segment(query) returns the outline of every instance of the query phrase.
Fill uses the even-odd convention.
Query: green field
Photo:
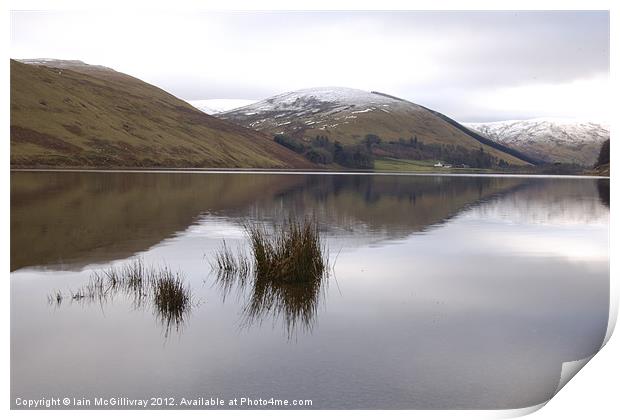
[[[433,160],[411,160],[387,158],[382,158],[380,159],[376,159],[374,167],[375,171],[395,172],[418,172],[455,173],[491,173],[496,171],[490,169],[468,168],[454,168],[434,167],[437,161]]]

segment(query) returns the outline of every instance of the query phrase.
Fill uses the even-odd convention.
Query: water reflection
[[[323,175],[209,174],[12,174],[11,212],[11,397],[39,398],[50,395],[125,396],[137,398],[164,393],[176,398],[208,395],[293,398],[312,398],[316,408],[431,409],[483,409],[518,408],[542,402],[555,393],[563,363],[592,355],[600,348],[609,318],[608,209],[600,181],[589,179]],[[278,225],[291,214],[316,216],[334,262],[337,279],[306,289],[256,284],[251,277],[228,279],[209,272],[208,256],[225,241],[234,250],[247,247],[242,224],[247,221]],[[159,316],[150,298],[145,300],[147,310],[134,311],[133,296],[117,293],[101,305],[67,299],[58,309],[45,303],[49,292],[80,290],[94,273],[130,262],[140,257],[148,264],[166,264],[184,275],[193,297],[201,302],[182,323],[182,335],[162,345],[161,320],[175,328],[175,319]],[[287,320],[296,339],[288,339]]]
[[[80,269],[85,265],[130,257],[182,232],[206,215],[222,215],[228,218],[282,221],[291,214],[316,215],[324,228],[335,234],[355,236],[362,232],[369,240],[402,237],[442,223],[474,204],[527,184],[526,180],[515,178],[410,177],[396,176],[221,174],[153,173],[43,173],[13,172],[11,176],[11,270],[35,266]]]
[[[608,180],[597,180],[589,179],[576,182],[572,179],[540,179],[533,182],[531,181],[494,200],[480,203],[473,209],[473,213],[491,220],[503,219],[514,223],[568,225],[579,225],[608,223],[609,215],[608,208],[601,206],[600,202],[604,202],[605,186],[601,182],[607,181],[607,196],[609,191]]]
[[[597,188],[601,202],[608,208],[610,207],[610,179],[606,178],[608,179],[599,179],[597,182]]]
[[[260,196],[269,197],[298,180],[281,177],[276,178],[238,175],[217,175],[149,173],[130,173],[12,172],[11,177],[11,270],[32,266],[56,266],[67,269],[81,269],[84,265],[129,257],[183,231],[205,213],[213,214],[224,213],[229,209],[250,207]]]

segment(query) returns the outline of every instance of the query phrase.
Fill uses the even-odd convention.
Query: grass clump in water
[[[59,306],[62,304],[64,297],[62,293],[58,290],[56,290],[56,291],[49,295],[48,296],[48,303],[51,305]]]
[[[223,241],[222,248],[215,252],[214,262],[210,265],[220,273],[237,274],[241,276],[247,276],[251,271],[251,264],[246,255],[240,249],[236,256],[227,245],[225,241]]]
[[[169,269],[164,269],[156,277],[151,280],[151,287],[153,291],[153,300],[155,309],[158,317],[166,327],[167,331],[173,324],[178,329],[191,309],[191,294],[180,275],[172,273]]]
[[[245,226],[250,242],[256,278],[260,280],[281,283],[292,283],[307,284],[315,282],[323,277],[328,265],[328,258],[321,243],[317,221],[306,219],[301,222],[290,220],[275,231],[273,235],[269,234],[264,226],[260,225],[250,226]]]
[[[263,320],[267,315],[283,319],[289,339],[299,323],[307,330],[312,328],[328,272],[329,264],[327,252],[321,241],[317,220],[307,219],[300,221],[289,219],[286,223],[272,230],[263,225],[244,225],[248,240],[249,256],[240,250],[236,255],[225,243],[216,253],[212,267],[218,271],[217,281],[227,295],[236,281],[240,291],[250,286],[248,297],[244,310],[245,323],[249,325]]]

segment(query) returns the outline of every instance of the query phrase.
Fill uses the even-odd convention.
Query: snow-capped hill
[[[471,128],[488,135],[490,138],[508,143],[515,143],[527,141],[531,141],[537,138],[556,139],[560,139],[565,142],[578,143],[587,140],[595,141],[600,139],[600,142],[604,141],[609,135],[609,127],[605,124],[601,124],[589,121],[580,121],[568,119],[553,119],[537,118],[539,119],[519,120],[513,120],[485,123],[466,123],[465,125]]]
[[[320,87],[289,92],[277,95],[241,108],[219,114],[221,118],[234,120],[255,129],[264,130],[269,130],[277,127],[290,126],[289,129],[301,130],[309,128],[323,130],[333,129],[339,126],[350,125],[362,114],[379,112],[387,114],[393,112],[405,110],[410,113],[423,111],[422,107],[407,101],[379,93],[343,87]],[[275,132],[283,132],[281,129]]]
[[[308,111],[308,105],[320,105],[331,104],[337,106],[352,106],[350,107],[393,105],[404,101],[376,93],[356,89],[340,87],[320,87],[284,93],[253,104],[250,108],[259,111]]]
[[[519,165],[526,164],[520,158],[487,142],[482,142],[441,114],[423,107],[412,102],[382,93],[341,87],[319,87],[283,93],[232,111],[220,113],[218,117],[271,135],[284,134],[309,144],[319,138],[326,139],[347,146],[361,145],[369,135],[373,135],[383,143],[381,147],[375,147],[375,153],[379,156],[413,159],[425,159],[431,155],[436,155],[444,160],[451,158],[457,161],[478,152],[481,147],[498,162]],[[401,146],[407,142],[412,146]]]
[[[567,119],[549,118],[538,118],[526,120],[513,120],[484,123],[467,123],[463,125],[479,132],[490,139],[545,161],[575,163],[587,166],[591,166],[596,160],[601,144],[610,136],[608,124]]]

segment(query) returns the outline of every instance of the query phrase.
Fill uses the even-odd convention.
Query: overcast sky
[[[184,12],[172,13],[100,12],[28,12],[11,13],[11,57],[16,58],[50,58],[77,59],[114,68],[154,84],[186,100],[226,98],[235,99],[260,99],[286,91],[319,86],[341,86],[385,92],[430,107],[464,122],[530,118],[547,116],[604,120],[609,119],[609,12],[476,12]]]

